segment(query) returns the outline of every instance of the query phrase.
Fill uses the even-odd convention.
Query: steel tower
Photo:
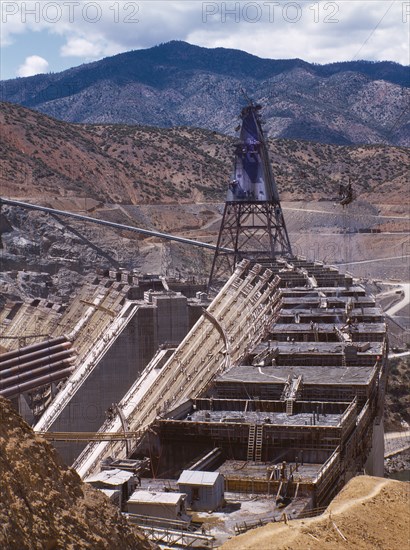
[[[266,144],[261,126],[260,113],[261,106],[250,102],[241,112],[241,121],[240,142],[236,145],[235,150],[233,178],[229,184],[223,216],[209,281],[209,289],[219,281],[225,280],[232,274],[236,264],[245,258],[261,264],[271,264],[277,256],[288,257],[292,255],[291,247],[283,215],[278,192],[271,168]]]

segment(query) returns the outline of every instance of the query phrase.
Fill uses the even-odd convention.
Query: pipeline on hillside
[[[68,343],[71,345],[66,335],[63,335],[55,338],[49,338],[41,342],[33,344],[4,353],[0,355],[0,365],[4,365],[6,361],[10,360],[14,358],[19,358],[29,352],[29,353],[47,348],[64,343]],[[9,336],[4,337],[9,339]]]
[[[73,357],[69,357],[54,362],[48,363],[37,368],[33,368],[30,370],[19,373],[0,380],[0,392],[6,391],[9,388],[24,382],[32,381],[36,380],[46,374],[54,372],[62,369],[63,367],[66,368],[70,367],[74,361]]]
[[[46,356],[32,360],[28,360],[22,364],[0,371],[0,387],[2,382],[7,380],[11,377],[16,375],[23,376],[26,371],[30,372],[37,367],[41,367],[45,365],[49,365],[57,361],[68,358],[73,357],[74,350],[68,349],[56,353],[50,356]]]
[[[178,237],[167,233],[159,232],[126,225],[99,219],[83,215],[47,207],[35,205],[15,200],[6,199],[0,197],[0,206],[5,205],[15,206],[27,209],[35,210],[50,213],[50,214],[63,216],[114,228],[122,230],[128,230],[145,235],[178,242],[207,249],[216,250],[216,245],[211,244],[182,237]],[[232,252],[232,249],[220,248],[221,251]]]
[[[0,354],[0,378],[2,374],[7,369],[23,366],[28,362],[44,357],[48,357],[52,356],[57,353],[69,350],[71,347],[71,342],[67,341],[59,344],[47,347],[43,347],[43,349],[37,350],[26,354],[27,348],[21,348],[21,353],[13,358],[3,361],[3,358]]]
[[[59,370],[50,372],[47,374],[38,378],[17,384],[13,386],[0,390],[0,394],[1,396],[9,398],[17,396],[22,393],[31,390],[56,382],[69,377],[73,370],[75,366],[70,366],[61,370]]]

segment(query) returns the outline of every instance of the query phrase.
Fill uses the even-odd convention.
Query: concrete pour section
[[[202,316],[155,378],[155,383],[146,388],[145,393],[139,390],[134,410],[126,419],[129,425],[130,431],[140,431],[140,436],[159,414],[163,414],[204,391],[215,376],[241,360],[250,345],[258,342],[263,338],[264,328],[274,315],[279,302],[280,293],[278,289],[279,279],[268,268],[260,276],[261,266],[256,265],[250,271],[246,272],[249,262],[243,261],[210,305],[206,314]],[[116,458],[124,458],[126,451],[123,443],[110,443],[89,454],[86,448],[85,454],[76,461],[74,466],[82,477],[92,474],[102,459],[109,455]]]

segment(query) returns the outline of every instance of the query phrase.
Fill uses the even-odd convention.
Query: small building
[[[222,506],[224,502],[224,476],[218,472],[212,472],[189,470],[184,470],[181,475],[178,481],[179,489],[187,494],[187,507],[193,510],[203,510],[212,511]]]
[[[173,492],[154,492],[142,490],[137,490],[130,497],[127,504],[128,513],[146,516],[171,520],[187,520],[185,505],[186,494]]]
[[[118,469],[113,469],[109,470],[104,470],[96,474],[85,479],[84,481],[96,488],[102,490],[112,499],[117,498],[112,494],[108,494],[106,490],[114,491],[119,493],[121,503],[125,503],[136,488],[137,482],[136,476],[131,472],[125,471]]]
[[[113,504],[119,508],[120,508],[121,504],[121,492],[120,490],[110,489],[97,489],[107,496],[112,503]]]

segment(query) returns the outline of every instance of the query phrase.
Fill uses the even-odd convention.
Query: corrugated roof
[[[136,490],[131,496],[127,502],[147,503],[146,504],[152,503],[165,504],[178,504],[182,498],[186,497],[186,493],[166,492],[153,492],[141,490]]]
[[[116,486],[121,485],[127,481],[135,475],[130,472],[118,469],[113,469],[111,470],[105,470],[98,473],[85,479],[85,482],[89,483],[100,482],[104,483],[104,484]]]
[[[194,485],[207,485],[211,486],[215,484],[216,481],[220,474],[219,472],[213,472],[190,470],[184,470],[181,474],[178,480],[177,484]]]

